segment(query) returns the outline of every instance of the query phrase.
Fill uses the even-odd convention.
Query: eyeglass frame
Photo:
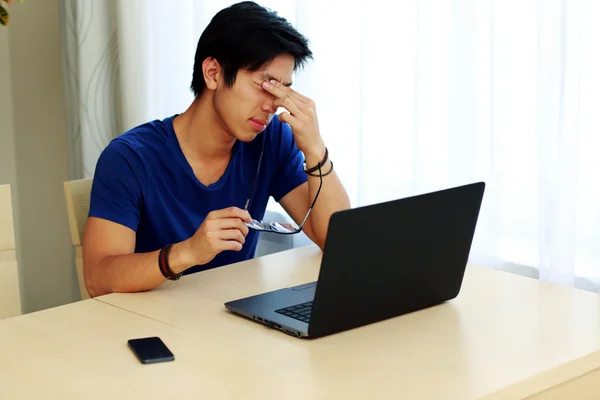
[[[319,196],[322,186],[323,180],[321,168],[321,164],[319,161],[318,166],[319,177],[320,181],[318,190],[304,218],[297,228],[290,231],[279,231],[273,228],[274,223],[282,226],[282,223],[272,222],[267,225],[262,221],[252,219],[252,223],[245,223],[249,228],[255,231],[273,233],[285,235],[290,235],[300,233],[312,210]],[[254,179],[247,196],[247,199],[244,206],[244,211],[247,211],[259,176],[264,152],[265,140],[263,136],[263,140],[257,168]],[[257,223],[263,226],[263,228],[258,227],[253,225],[253,223]]]

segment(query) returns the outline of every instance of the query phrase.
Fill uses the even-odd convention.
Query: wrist
[[[316,146],[312,149],[304,153],[305,158],[305,162],[308,168],[314,167],[319,163],[323,161],[326,153],[326,149],[325,144],[321,141],[320,145]]]
[[[190,248],[187,240],[182,242],[177,243],[172,246],[169,256],[169,265],[174,273],[178,274],[184,271],[190,267],[194,265],[193,254]]]

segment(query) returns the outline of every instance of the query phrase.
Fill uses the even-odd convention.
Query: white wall
[[[59,0],[33,0],[22,3],[15,2],[10,5],[11,21],[10,26],[0,28],[0,183],[10,183],[14,185],[15,222],[17,226],[17,250],[24,312],[31,312],[78,300],[77,283],[73,261],[62,184],[67,178],[66,112],[62,68],[62,50],[59,25]]]

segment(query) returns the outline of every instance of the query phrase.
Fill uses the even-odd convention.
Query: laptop
[[[315,338],[341,332],[438,305],[456,297],[460,291],[484,193],[485,182],[479,182],[466,185],[381,203],[336,212],[331,216],[318,279],[314,282],[261,294],[225,303],[226,310],[300,338]]]

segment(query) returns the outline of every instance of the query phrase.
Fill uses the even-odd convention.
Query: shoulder
[[[135,127],[131,129],[112,140],[108,147],[113,146],[119,149],[127,148],[133,151],[141,152],[144,149],[158,148],[165,146],[171,136],[172,127],[171,123],[172,117],[162,120],[154,120]]]
[[[147,157],[151,153],[167,146],[171,135],[169,125],[170,121],[172,117],[162,120],[155,120],[139,125],[112,139],[103,151],[100,157],[109,159],[120,158],[124,158],[128,160],[136,159],[141,160]]]

